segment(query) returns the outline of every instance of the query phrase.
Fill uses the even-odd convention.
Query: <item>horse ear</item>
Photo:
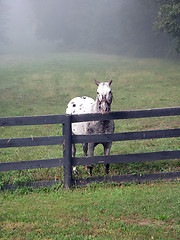
[[[96,85],[99,86],[100,82],[98,82],[95,78],[94,80]]]
[[[109,83],[109,87],[110,86],[112,82],[112,78],[111,78],[108,83]]]

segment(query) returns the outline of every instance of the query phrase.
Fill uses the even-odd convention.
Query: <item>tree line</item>
[[[163,56],[170,52],[175,51],[180,52],[180,1],[178,0],[118,0],[98,0],[94,1],[88,0],[31,0],[36,26],[36,34],[37,38],[54,42],[56,46],[55,51],[70,50],[80,50],[101,52],[125,55],[131,55],[143,57]],[[5,37],[5,32],[3,28],[3,19],[2,12],[0,9],[0,40],[2,41]],[[1,6],[2,0],[0,1]]]

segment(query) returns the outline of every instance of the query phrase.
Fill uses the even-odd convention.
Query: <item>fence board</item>
[[[155,130],[151,131],[130,132],[100,135],[76,135],[71,136],[71,123],[75,122],[111,120],[141,118],[153,117],[172,116],[180,115],[180,107],[176,107],[174,108],[153,109],[112,112],[106,115],[98,114],[68,115],[58,115],[38,116],[20,117],[0,118],[0,126],[6,127],[7,126],[14,126],[31,125],[64,124],[64,136],[41,137],[29,138],[0,139],[0,148],[15,147],[40,146],[47,145],[60,145],[64,143],[65,151],[64,158],[39,160],[26,161],[16,162],[0,163],[0,171],[6,171],[19,170],[43,168],[56,167],[64,166],[64,171],[65,175],[64,180],[65,187],[70,187],[72,183],[72,166],[85,165],[116,163],[124,163],[139,162],[180,158],[180,151],[168,151],[145,153],[104,156],[100,156],[81,158],[73,158],[71,163],[71,141],[75,143],[90,142],[126,141],[131,140],[177,137],[180,137],[180,129]],[[117,176],[111,177],[107,176],[105,180],[109,181],[113,180],[123,181],[123,178],[129,178],[122,176]],[[156,178],[149,175],[141,179],[137,176],[136,180],[144,181],[148,178]],[[170,178],[174,177],[173,173],[169,173]],[[134,182],[132,175],[129,180]],[[179,176],[179,173],[174,174]]]
[[[150,131],[134,132],[118,133],[114,134],[96,135],[73,135],[71,140],[75,143],[96,142],[100,142],[119,141],[138,140],[147,139],[164,138],[179,137],[180,135],[180,129],[172,129],[168,130],[160,130]],[[48,137],[36,137],[26,138],[4,139],[0,139],[0,148],[17,147],[37,146],[56,145],[62,145],[64,140],[64,136],[52,136]]]
[[[99,114],[95,113],[96,114],[90,114],[72,115],[72,122],[92,121],[99,120],[103,120],[122,119],[141,118],[152,117],[171,116],[180,115],[180,107],[176,107],[174,108],[166,108],[154,109],[138,110],[122,111],[116,112],[112,112],[106,115]],[[36,116],[16,117],[0,118],[0,126],[18,126],[27,125],[58,124],[63,123],[65,120],[66,115],[47,115],[45,116]]]
[[[16,117],[0,118],[0,126],[14,126],[31,125],[41,125],[56,124],[60,124],[64,122],[65,116],[66,115],[48,115],[44,116],[32,116],[20,117]]]
[[[115,182],[120,184],[125,183],[140,183],[152,181],[167,180],[174,180],[180,178],[180,172],[169,172],[167,173],[159,173],[145,174],[139,175],[141,174],[133,175],[108,176],[98,177],[94,177],[83,179],[79,179],[75,180],[74,184],[80,186],[85,186],[92,183],[93,182],[99,182],[97,183],[104,182]],[[12,184],[4,184],[1,190],[10,189],[15,189],[19,186],[23,187],[38,188],[43,186],[44,187],[51,187],[58,184],[63,184],[63,182],[59,180],[55,180],[57,181],[44,181],[36,182],[24,183],[20,183],[20,185]]]
[[[63,182],[59,180],[53,180],[51,181],[41,181],[25,183],[13,184],[5,184],[3,185],[1,190],[16,189],[19,187],[26,187],[34,189],[36,188],[45,187],[53,187],[55,185],[59,184],[63,184]]]
[[[93,177],[85,179],[78,179],[75,181],[75,185],[77,185],[84,186],[93,182],[99,182],[97,183],[104,182],[114,182],[122,184],[123,183],[140,183],[152,181],[167,180],[172,180],[180,178],[180,172],[170,172],[166,173],[155,173],[147,174],[125,175],[109,176],[97,177]]]
[[[72,166],[85,165],[104,164],[112,163],[110,164],[123,163],[141,162],[150,161],[161,160],[172,159],[176,159],[180,158],[180,151],[163,151],[159,152],[144,153],[132,154],[115,155],[105,156],[96,156],[92,157],[72,158]]]
[[[6,139],[0,139],[0,148],[18,147],[36,146],[56,145],[60,145],[63,144],[64,137],[62,136],[51,136],[49,137],[40,137],[24,138]]]
[[[73,135],[72,138],[73,143],[77,143],[100,142],[121,141],[136,140],[148,139],[165,138],[179,137],[180,135],[180,129],[169,129],[167,130],[159,130],[149,131],[133,132],[117,133],[113,134],[95,135]]]
[[[95,121],[100,120],[98,121],[107,120],[128,119],[139,118],[156,117],[169,116],[173,116],[180,115],[180,107],[176,107],[174,108],[165,108],[153,109],[139,110],[121,111],[115,112],[111,112],[108,114],[96,114],[98,113],[92,114],[73,115],[72,116],[72,122],[78,122],[91,121]]]
[[[180,151],[164,151],[160,152],[147,153],[129,154],[119,155],[101,156],[77,158],[72,158],[72,164],[73,166],[84,165],[99,164],[116,163],[126,163],[137,162],[152,161],[156,160],[175,159],[180,158]],[[44,168],[64,166],[64,160],[59,158],[58,159],[36,160],[28,161],[14,162],[0,163],[0,171],[25,170],[26,169]]]
[[[38,160],[26,161],[14,162],[0,163],[0,171],[5,171],[20,170],[35,169],[40,168],[44,168],[57,167],[64,166],[64,160],[60,158],[56,158],[58,159],[52,159]]]

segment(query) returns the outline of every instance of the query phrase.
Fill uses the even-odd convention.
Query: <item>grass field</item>
[[[12,192],[0,192],[0,239],[144,239],[178,239],[180,218],[179,205],[179,182],[159,182],[155,183],[135,185],[94,184],[85,188],[76,188],[66,192],[61,186],[57,186],[53,189],[46,188],[34,190],[22,188]],[[46,56],[27,57],[17,56],[0,56],[0,117],[58,114],[64,114],[67,104],[73,97],[86,95],[95,98],[96,94],[96,87],[93,80],[95,78],[99,81],[108,81],[112,76],[113,80],[112,88],[114,97],[112,105],[112,111],[135,109],[141,109],[179,106],[180,100],[179,96],[180,88],[180,72],[179,63],[172,60],[124,58],[110,55],[82,54],[72,53],[74,54],[54,54]],[[62,146],[47,146],[45,147],[35,147],[4,149],[0,151],[1,162],[21,161],[62,157]],[[169,150],[178,150],[180,145],[179,138],[175,139],[166,139],[113,143],[112,154],[120,154]],[[179,117],[161,117],[160,118],[125,120],[119,120],[115,122],[115,132],[121,132],[175,128],[180,126]],[[63,168],[54,168],[52,169],[41,169],[24,171],[0,172],[0,187],[6,183],[17,183],[33,181],[63,179]],[[166,161],[150,162],[135,164],[110,165],[110,174],[128,174],[156,172],[179,171],[180,167],[179,159]],[[1,138],[48,136],[62,135],[62,127],[58,125],[39,126],[7,127],[0,128]],[[104,166],[97,165],[94,170],[93,175],[104,175]],[[88,177],[83,167],[79,167],[79,177]],[[95,153],[102,154],[102,146],[97,146]],[[81,145],[77,150],[77,156],[83,156]]]
[[[108,81],[112,76],[113,80],[112,86],[114,98],[112,105],[112,111],[166,107],[174,107],[179,105],[180,100],[179,96],[180,88],[180,72],[179,63],[172,60],[125,58],[110,55],[82,54],[72,53],[74,54],[63,54],[31,57],[13,56],[0,56],[0,117],[57,114],[64,114],[67,104],[73,97],[86,95],[96,98],[96,86],[94,83],[94,77],[99,81]],[[49,146],[45,147],[37,147],[2,149],[0,153],[2,162],[42,159],[62,157],[62,146]],[[179,149],[179,139],[161,139],[157,140],[135,141],[117,143],[113,143],[111,154],[120,154]],[[127,120],[120,120],[115,122],[115,132],[121,132],[160,129],[177,128],[180,124],[179,117],[155,118]],[[62,128],[60,125],[31,126],[0,128],[1,138],[28,137],[62,135]],[[110,174],[121,174],[141,172],[150,172],[178,170],[180,166],[177,160],[171,161],[163,161],[150,163],[111,165]],[[47,179],[62,178],[63,174],[62,169],[48,169],[19,172],[4,173],[0,180],[5,183],[19,181],[20,178],[23,181]],[[95,175],[102,174],[104,170],[104,166],[97,166],[94,172]],[[96,149],[95,154],[102,154],[103,150],[100,144]],[[77,156],[82,156],[83,154],[81,146],[78,147]],[[84,173],[84,168],[79,171],[81,177]]]
[[[67,191],[60,186],[55,189],[37,189],[32,192],[27,189],[20,189],[13,192],[3,192],[0,196],[0,206],[1,210],[0,221],[0,239],[63,239],[83,239],[103,239],[150,240],[154,239],[165,240],[177,240],[180,232],[180,218],[179,197],[180,191],[179,182],[163,182],[159,183],[144,184],[138,185],[134,184],[128,185],[94,184],[85,188],[77,188]]]

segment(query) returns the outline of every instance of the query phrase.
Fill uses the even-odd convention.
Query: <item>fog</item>
[[[153,32],[153,23],[157,11],[156,0],[125,0],[98,0],[94,1],[90,0],[0,0],[0,53],[7,54],[19,53],[17,54],[39,53],[68,51],[85,51],[133,56],[146,57],[165,56],[171,47],[171,43],[167,35]]]
[[[47,41],[42,39],[43,40],[38,40],[36,33],[36,23],[32,7],[32,5],[29,0],[7,0],[2,2],[4,3],[3,7],[4,13],[4,22],[3,20],[4,25],[4,29],[3,33],[6,41],[1,42],[1,48],[0,52],[7,53],[27,53],[25,54],[32,53],[41,52],[49,50],[49,51],[53,49],[53,45]]]

